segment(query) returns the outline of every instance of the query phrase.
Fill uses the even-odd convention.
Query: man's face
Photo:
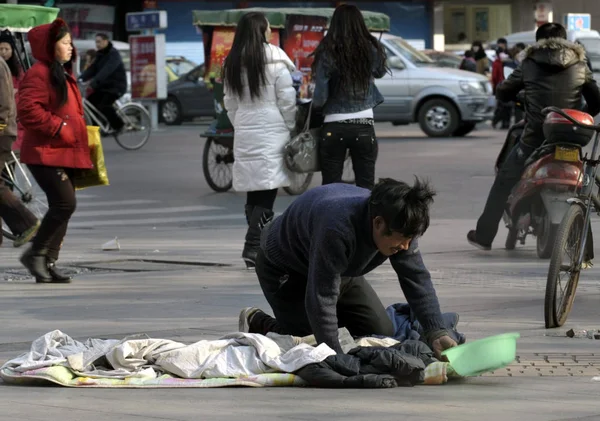
[[[507,51],[507,44],[505,43],[499,43],[498,46],[500,48],[504,51]]]
[[[388,257],[394,255],[400,251],[407,250],[410,246],[412,238],[408,238],[397,232],[389,232],[384,220],[381,216],[378,216],[373,219],[373,239],[379,252]]]
[[[109,41],[104,39],[101,37],[96,37],[95,41],[97,50],[100,50],[106,48],[108,45]]]

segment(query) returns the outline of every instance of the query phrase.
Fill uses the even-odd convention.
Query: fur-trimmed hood
[[[30,44],[33,57],[37,60],[48,64],[52,62],[54,59],[55,40],[59,32],[63,27],[69,29],[67,24],[62,18],[58,18],[50,24],[46,24],[35,27],[30,30],[27,36]],[[73,45],[73,53],[70,63],[74,62],[76,55],[76,50]]]
[[[567,68],[581,62],[585,62],[586,58],[585,50],[582,46],[561,38],[551,38],[542,40],[525,50],[525,54],[526,58],[530,59],[541,65],[556,67]]]

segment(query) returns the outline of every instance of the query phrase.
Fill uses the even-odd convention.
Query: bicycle
[[[20,163],[17,153],[11,152],[12,159],[4,164],[5,166],[0,173],[0,177],[7,186],[36,217],[41,220],[44,216],[48,208],[44,194],[34,181],[33,177],[25,165]],[[13,242],[16,238],[4,221],[2,221],[2,235]]]
[[[546,328],[560,327],[565,323],[572,308],[581,271],[591,267],[593,257],[593,237],[591,229],[591,212],[600,213],[600,195],[594,191],[594,185],[600,187],[600,177],[597,172],[600,161],[597,156],[600,136],[600,125],[583,125],[558,108],[552,107],[543,110],[543,113],[554,112],[560,115],[579,128],[594,131],[595,135],[591,157],[586,156],[582,158],[583,164],[582,178],[581,183],[576,192],[576,196],[567,200],[570,205],[559,226],[551,258],[547,280],[545,298],[544,312]],[[561,275],[562,271],[567,275],[566,284],[563,289]]]
[[[124,128],[121,132],[116,132],[111,128],[110,124],[104,114],[100,111],[89,101],[83,97],[83,105],[85,118],[88,125],[92,125],[100,127],[101,133],[111,135],[115,138],[116,142],[124,149],[129,150],[135,150],[139,149],[145,145],[149,139],[151,132],[151,118],[149,112],[142,105],[132,102],[124,103],[118,99],[113,105],[118,115],[125,124]],[[141,136],[138,141],[132,144],[126,143],[125,140],[129,139],[128,135],[137,134],[138,132]]]

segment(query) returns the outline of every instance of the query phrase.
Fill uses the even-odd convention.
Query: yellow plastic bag
[[[88,142],[90,150],[90,157],[94,167],[91,169],[83,169],[77,170],[75,174],[74,183],[76,190],[84,189],[89,187],[100,186],[105,186],[109,185],[107,170],[105,164],[103,151],[100,134],[100,128],[97,126],[87,126],[88,138]]]

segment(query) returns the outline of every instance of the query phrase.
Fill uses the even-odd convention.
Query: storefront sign
[[[535,4],[534,13],[534,18],[538,27],[551,21],[552,17],[552,4],[545,2],[539,2]]]
[[[218,82],[221,78],[221,71],[224,61],[231,49],[235,33],[235,28],[225,27],[216,27],[213,32],[209,64],[208,78],[214,77]],[[280,42],[279,31],[273,27],[271,36],[270,43],[279,46]]]
[[[130,36],[129,39],[131,55],[131,76],[132,98],[137,99],[165,99],[167,96],[167,89],[166,84],[167,78],[165,66],[165,34],[157,34],[148,36],[144,35],[140,36]]]
[[[135,12],[126,14],[126,27],[128,32],[132,32],[146,30],[167,29],[167,12],[163,10],[157,11]]]
[[[591,30],[591,14],[568,14],[564,16],[564,24],[568,30],[577,31],[587,31]]]
[[[326,31],[327,22],[327,18],[315,16],[305,16],[293,15],[288,18],[287,27],[287,36],[284,42],[284,49],[286,53],[294,63],[298,72],[294,76],[295,79],[300,79],[301,83],[299,96],[302,98],[312,98],[311,69],[313,57],[309,57],[319,44],[323,38]]]

